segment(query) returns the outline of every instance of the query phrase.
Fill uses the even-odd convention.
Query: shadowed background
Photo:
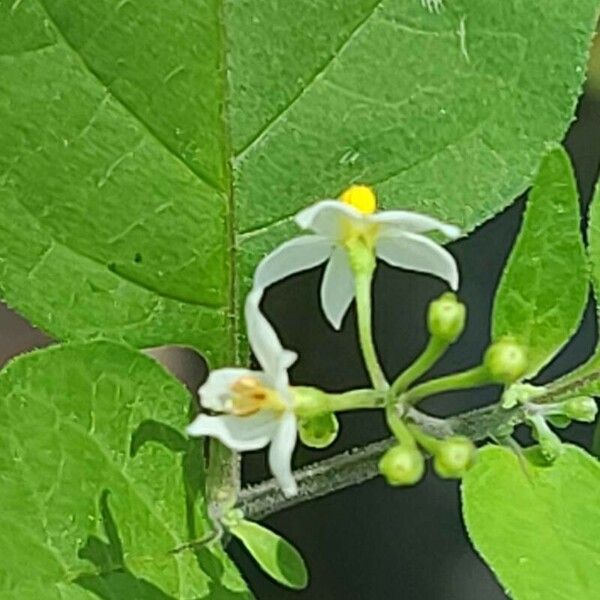
[[[431,474],[415,488],[393,489],[379,479],[269,517],[265,523],[290,539],[307,559],[312,584],[303,592],[290,592],[267,580],[235,540],[228,548],[260,600],[292,598],[362,600],[401,598],[409,600],[498,600],[507,598],[469,544],[462,527],[457,483],[441,481]],[[367,378],[357,348],[353,309],[338,334],[326,324],[318,306],[318,290],[321,268],[289,279],[269,290],[264,307],[280,333],[285,346],[299,352],[301,358],[291,371],[294,384],[314,384],[332,392],[367,385]],[[462,274],[460,297],[468,306],[468,325],[462,337],[430,374],[438,375],[476,365],[489,342],[490,318],[494,290],[520,224],[524,203],[522,198],[502,214],[478,229],[473,235],[448,246],[458,259]],[[419,354],[427,340],[424,319],[427,303],[445,290],[445,285],[430,277],[379,266],[375,286],[375,331],[382,362],[388,375],[393,377]],[[600,95],[589,92],[580,103],[577,116],[565,143],[575,164],[584,210],[589,202],[600,164]],[[295,460],[297,466],[388,435],[380,414],[359,413],[342,416],[341,436],[332,449],[316,452],[300,447]],[[16,354],[50,343],[47,338],[5,307],[0,308],[0,360],[4,362]],[[583,361],[593,348],[596,339],[593,308],[590,303],[581,329],[567,349],[542,374],[538,381],[544,382]],[[488,389],[442,395],[424,403],[424,408],[441,416],[488,403],[495,398],[496,389]],[[201,361],[191,351],[160,351],[160,358],[194,390],[205,375]],[[264,453],[253,453],[246,458],[243,470],[248,481],[257,481],[267,476]],[[593,429],[576,425],[565,432],[565,436],[589,447]]]

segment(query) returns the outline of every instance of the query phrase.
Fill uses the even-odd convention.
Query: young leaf
[[[303,589],[308,584],[308,575],[303,558],[295,548],[286,540],[274,532],[256,523],[242,519],[234,525],[229,528],[230,532],[241,541],[262,569],[281,584],[296,589]]]
[[[515,600],[563,600],[567,598],[588,599],[600,597],[600,570],[598,564],[600,551],[600,463],[581,449],[573,446],[565,446],[565,452],[550,466],[538,466],[521,460],[508,449],[490,446],[480,451],[478,463],[467,473],[462,485],[463,514],[469,535],[476,549],[498,577],[502,585]]]
[[[586,255],[580,231],[580,215],[576,183],[568,155],[561,147],[548,152],[543,160],[529,196],[522,227],[498,287],[493,310],[493,338],[508,335],[514,336],[527,347],[529,364],[527,375],[531,377],[553,358],[570,338],[580,322],[588,297],[588,275]]]
[[[300,2],[149,0],[141,2],[38,0],[37,2],[0,2],[0,275],[2,297],[34,323],[61,339],[86,339],[99,334],[143,347],[160,343],[188,344],[202,349],[214,364],[233,360],[240,329],[235,317],[243,290],[259,257],[293,232],[291,215],[316,199],[333,196],[358,179],[376,186],[384,206],[418,209],[470,228],[501,209],[528,185],[546,143],[561,139],[570,121],[584,75],[588,47],[596,22],[598,0],[554,0],[551,5],[515,0],[453,0],[441,15],[428,14],[418,2],[369,0]]]
[[[0,566],[0,597],[27,600],[81,600],[94,597],[167,600],[217,598],[244,600],[246,587],[222,552],[188,545],[211,530],[201,511],[194,509],[194,501],[202,480],[202,459],[198,445],[191,444],[182,432],[187,421],[190,397],[187,391],[155,362],[136,351],[117,344],[100,342],[55,347],[18,358],[0,373],[0,507],[0,544],[5,550]],[[219,568],[202,570],[211,563]]]
[[[598,182],[590,205],[588,224],[588,247],[589,261],[591,265],[591,276],[592,286],[596,300],[597,317],[600,322],[600,305],[598,300],[600,295],[600,182]],[[588,361],[559,380],[564,383],[580,380],[584,382],[581,387],[581,394],[600,395],[600,344]]]

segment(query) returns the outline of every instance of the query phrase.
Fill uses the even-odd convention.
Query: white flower
[[[323,200],[299,212],[294,219],[301,228],[312,230],[315,235],[300,236],[283,244],[262,260],[255,272],[254,289],[263,292],[266,287],[292,274],[311,268],[328,261],[321,286],[321,302],[325,315],[334,328],[338,329],[354,297],[354,280],[348,257],[348,247],[357,240],[368,245],[379,258],[393,266],[434,275],[447,281],[453,291],[458,288],[459,276],[457,264],[452,255],[439,244],[422,234],[436,230],[452,239],[457,238],[461,231],[455,226],[446,224],[434,218],[414,212],[396,210],[376,212],[376,197],[369,187],[356,185],[346,190],[339,200]]]
[[[232,449],[239,452],[260,449],[270,444],[268,459],[270,468],[286,496],[297,494],[297,487],[292,474],[291,459],[297,438],[297,421],[293,408],[293,398],[290,388],[287,370],[295,362],[297,355],[293,352],[283,349],[275,331],[259,310],[260,294],[253,292],[246,298],[245,315],[249,341],[262,370],[254,371],[242,368],[224,368],[213,371],[199,390],[201,405],[205,408],[221,413],[217,416],[199,415],[187,428],[189,435],[215,437]]]

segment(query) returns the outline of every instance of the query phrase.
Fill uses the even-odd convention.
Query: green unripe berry
[[[476,447],[470,439],[460,436],[454,436],[446,439],[440,442],[435,453],[433,462],[436,473],[442,478],[453,479],[461,478],[473,464],[476,456]]]
[[[437,299],[431,302],[428,309],[427,318],[428,329],[431,335],[440,339],[448,343],[453,343],[461,334],[464,329],[466,318],[466,307],[457,298],[455,294],[448,292],[443,294]]]
[[[323,448],[328,446],[334,442],[337,437],[339,430],[339,423],[337,417],[331,413],[324,413],[320,415],[306,419],[300,419],[298,430],[301,441],[306,445],[313,448]]]
[[[379,462],[379,471],[389,484],[395,486],[406,486],[415,484],[423,477],[425,466],[424,458],[417,448],[398,445],[388,450],[382,457]]]
[[[595,400],[590,397],[583,396],[581,397],[574,397],[564,402],[563,407],[564,415],[574,420],[586,422],[594,422],[598,411],[598,408]]]
[[[484,357],[484,364],[492,381],[504,384],[510,384],[518,380],[526,373],[528,362],[526,349],[511,337],[507,336],[499,339],[490,346],[487,350]]]

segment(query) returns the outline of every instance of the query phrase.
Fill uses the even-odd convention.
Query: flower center
[[[375,212],[377,208],[377,201],[376,196],[372,188],[364,185],[352,185],[343,192],[340,197],[341,201],[353,207],[363,214],[367,215]]]
[[[250,376],[244,376],[234,382],[230,387],[231,393],[231,403],[228,411],[235,416],[249,416],[254,414],[261,410],[272,410],[276,412],[281,412],[285,411],[287,407],[275,390],[265,387],[257,378]]]

